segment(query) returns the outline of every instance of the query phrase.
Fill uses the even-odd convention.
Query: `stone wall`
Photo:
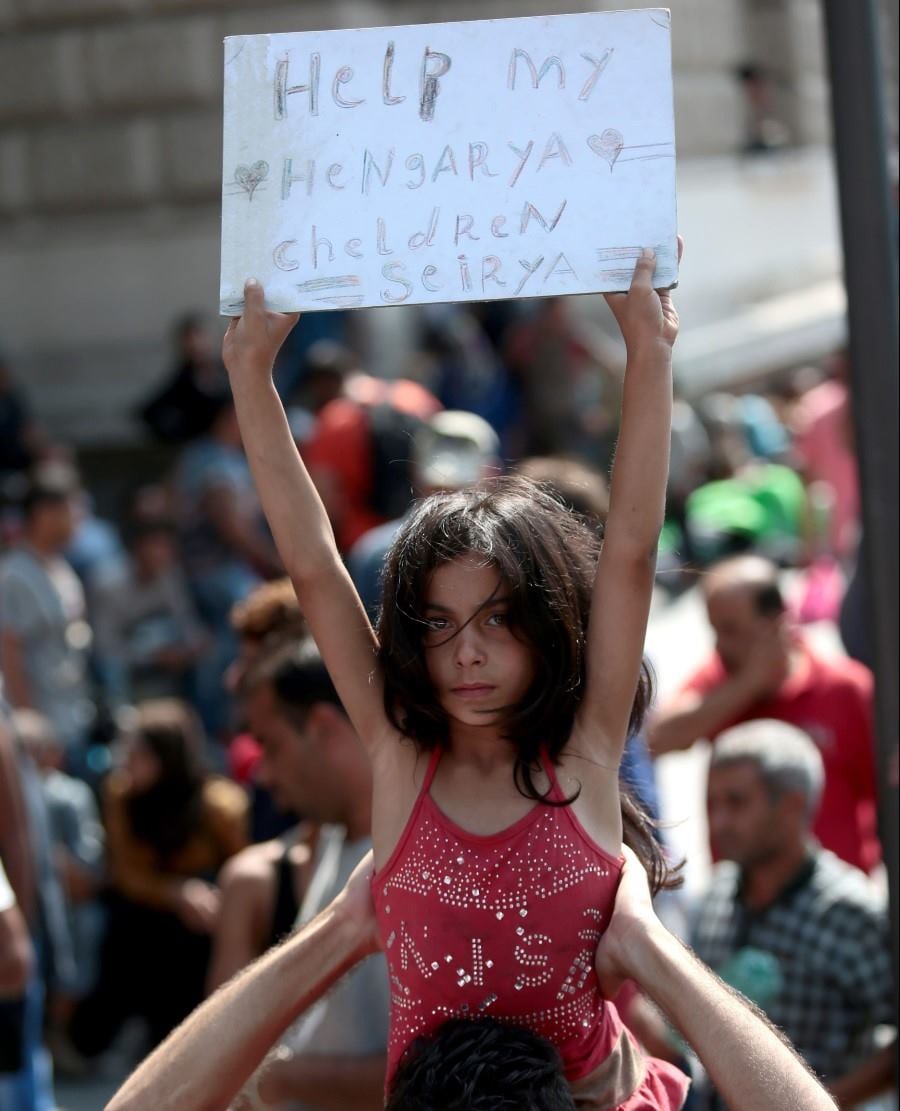
[[[56,433],[82,443],[120,442],[136,434],[128,411],[166,367],[168,330],[174,317],[193,307],[216,309],[217,291],[221,108],[221,41],[225,35],[536,14],[573,9],[572,0],[298,0],[288,3],[229,0],[0,0],[0,288],[0,346],[8,350],[37,408]],[[733,69],[752,51],[778,44],[778,64],[786,74],[808,66],[815,75],[811,92],[799,76],[787,110],[799,143],[819,142],[824,135],[820,56],[808,54],[807,18],[815,0],[793,0],[786,6],[806,13],[795,19],[769,0],[671,0],[679,157],[723,155],[737,151],[744,137],[743,105]],[[596,7],[646,7],[617,0]]]

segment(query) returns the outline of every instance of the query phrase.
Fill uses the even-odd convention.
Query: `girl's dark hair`
[[[432,1036],[419,1038],[407,1049],[394,1077],[385,1111],[575,1111],[575,1103],[564,1074],[560,1057],[554,1046],[528,1029],[502,1024],[493,1019],[482,1018],[473,1020],[452,1019],[445,1022]]]
[[[435,699],[426,664],[424,601],[430,577],[438,567],[468,553],[480,556],[497,568],[509,592],[508,617],[515,635],[540,651],[535,679],[519,704],[510,708],[504,723],[505,734],[516,744],[515,782],[522,795],[553,805],[533,782],[542,747],[554,762],[569,739],[586,681],[586,639],[595,571],[601,542],[598,536],[544,487],[520,476],[508,476],[464,490],[433,495],[419,503],[402,527],[386,557],[382,608],[379,620],[380,662],[384,678],[385,711],[391,723],[426,751],[448,741],[449,718]],[[621,793],[624,840],[635,851],[647,869],[653,890],[674,884],[649,820],[625,792]],[[629,734],[639,729],[652,697],[652,676],[645,662],[642,667],[628,726]]]
[[[143,791],[131,793],[126,802],[127,815],[134,836],[152,847],[160,864],[164,864],[186,844],[203,824],[203,785],[206,777],[201,758],[203,743],[201,727],[192,709],[173,698],[144,701],[137,709],[131,736],[150,750],[161,768],[158,780]]]

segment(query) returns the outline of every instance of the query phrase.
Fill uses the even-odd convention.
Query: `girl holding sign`
[[[556,1045],[579,1107],[674,1110],[683,1103],[687,1081],[672,1065],[643,1058],[599,988],[592,957],[611,913],[622,864],[623,836],[648,868],[656,889],[672,882],[649,826],[619,786],[618,768],[627,733],[638,725],[649,695],[643,650],[666,487],[671,403],[671,360],[679,321],[668,292],[653,290],[654,252],[642,252],[628,293],[607,295],[628,349],[622,418],[605,538],[600,552],[585,525],[538,486],[516,477],[425,499],[406,520],[387,559],[379,633],[374,633],[338,554],[328,518],[295,448],[271,375],[274,356],[298,317],[267,312],[259,283],[246,283],[244,316],[231,322],[223,346],[246,450],[270,525],[303,611],[354,726],[369,748],[373,766],[374,899],[393,988],[388,1081],[411,1043],[453,1017],[489,1017],[529,1027]]]

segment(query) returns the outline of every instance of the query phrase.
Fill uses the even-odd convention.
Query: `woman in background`
[[[106,780],[103,799],[109,866],[109,926],[101,958],[101,977],[95,989],[76,1009],[70,1031],[75,1050],[91,1057],[108,1047],[124,1019],[138,1014],[147,1020],[151,1045],[159,1043],[203,998],[212,932],[219,909],[219,892],[213,881],[223,863],[247,843],[247,800],[242,790],[229,781],[207,774],[202,764],[203,736],[191,709],[177,700],[154,700],[139,705],[127,736],[123,766]]]

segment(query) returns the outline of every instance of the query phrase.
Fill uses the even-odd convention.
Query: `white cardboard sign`
[[[675,166],[669,12],[663,8],[632,11],[226,38],[225,51],[221,312],[240,314],[246,277],[262,281],[270,308],[287,311],[555,295],[626,289],[641,246],[654,246],[658,254],[656,285],[671,285],[677,280]]]

